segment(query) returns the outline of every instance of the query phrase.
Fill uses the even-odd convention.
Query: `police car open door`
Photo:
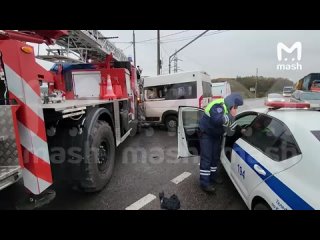
[[[199,156],[200,154],[199,131],[200,131],[199,127],[199,123],[204,113],[204,110],[199,108],[193,107],[181,107],[180,105],[178,113],[178,158],[185,157]]]

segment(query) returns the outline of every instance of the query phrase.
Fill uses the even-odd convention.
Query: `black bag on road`
[[[162,209],[172,210],[176,210],[180,209],[180,201],[176,195],[174,194],[169,198],[164,197],[164,192],[160,192],[162,193],[159,193],[160,203]]]

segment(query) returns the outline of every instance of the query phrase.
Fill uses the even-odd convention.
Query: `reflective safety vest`
[[[224,108],[224,114],[227,114],[228,112],[227,108],[224,102],[224,99],[222,98],[218,98],[220,99],[217,99],[211,102],[206,106],[205,110],[205,114],[210,117],[210,111],[213,106],[217,104],[221,104]]]

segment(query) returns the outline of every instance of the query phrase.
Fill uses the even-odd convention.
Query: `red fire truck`
[[[61,179],[67,181],[72,187],[85,192],[95,192],[101,190],[109,181],[113,171],[116,147],[136,132],[138,123],[137,109],[139,92],[135,68],[123,53],[110,42],[97,30],[30,30],[22,31],[0,30],[0,190],[23,178],[24,185],[33,196],[41,195],[53,182]],[[36,56],[42,59],[51,61],[56,63],[49,72],[37,63],[34,49],[28,42],[40,44],[57,45],[64,48],[48,49],[48,55]],[[71,53],[77,55],[79,60],[69,57]]]

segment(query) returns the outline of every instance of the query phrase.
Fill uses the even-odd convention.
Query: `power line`
[[[164,41],[162,42],[163,44],[176,42],[185,41],[191,39],[196,36],[198,35],[194,35],[192,36],[188,36],[190,37],[183,38],[172,40]],[[230,30],[220,30],[222,31],[217,31],[213,33],[205,35],[202,37],[206,37],[222,33]]]
[[[183,31],[182,31],[175,33],[170,34],[161,36],[161,38],[162,38],[175,35],[183,33],[188,31],[190,30],[185,30]],[[157,38],[153,38],[151,39],[143,40],[136,43],[141,43],[154,40],[157,40]]]
[[[162,36],[162,38],[165,37],[171,36],[179,34],[190,31],[191,30],[185,30],[175,33],[169,34]]]
[[[111,42],[113,43],[120,44],[124,44],[133,43],[128,41],[127,41],[125,42]]]
[[[198,35],[192,35],[190,36],[180,38],[172,39],[166,41],[162,41],[160,42],[165,44],[168,43],[184,41],[188,40]],[[157,40],[157,38],[153,38],[144,40],[138,41],[136,41],[136,45],[137,43],[142,44],[156,44],[156,42],[148,43],[149,42],[155,40]],[[214,32],[203,36],[204,37],[212,36],[213,35],[222,33],[231,30],[218,30]],[[189,31],[191,30],[185,30],[179,32],[166,35],[162,36],[161,36],[160,40],[161,39],[165,37],[176,35]],[[113,42],[111,43],[118,44],[126,44],[131,43],[133,42],[125,41],[122,41],[118,42]]]
[[[120,49],[123,51],[127,49],[133,45],[133,43],[130,43],[128,46],[123,49]]]
[[[201,67],[201,68],[205,69],[207,67],[205,65],[201,64],[195,60],[191,58],[187,57],[182,52],[181,56],[182,54],[182,58],[187,60],[187,62],[191,62],[196,65]]]
[[[198,35],[193,35],[189,36],[180,38],[172,39],[166,41],[162,41],[160,42],[164,44],[168,43],[179,42],[189,40]],[[231,30],[218,30],[210,34],[205,35],[202,37],[207,37],[218,34],[229,31]],[[144,44],[156,44],[156,42],[148,42],[146,41],[157,40],[155,39],[148,39],[150,40],[146,40],[137,42],[135,43]],[[131,43],[129,42],[121,42],[124,43]]]
[[[159,39],[166,37],[180,34],[191,30],[185,30],[175,33],[170,34],[161,36],[161,38]],[[157,38],[152,38],[150,39],[143,40],[139,41],[136,41],[136,43],[143,43],[154,40],[157,40]],[[112,42],[115,43],[123,43],[121,44],[126,43],[132,43],[130,42]]]
[[[187,36],[179,38],[167,40],[167,42],[179,40],[179,41],[182,40],[187,40],[192,38],[198,36],[197,34],[195,35]],[[210,36],[217,33],[223,31],[221,30],[217,30],[208,34],[203,35],[203,37],[208,36]]]
[[[161,45],[161,48],[167,57],[169,57],[170,56],[166,49],[165,49],[163,45]]]
[[[171,72],[171,59],[173,56],[177,55],[178,51],[179,52],[188,46],[199,38],[204,35],[209,31],[211,30],[206,30],[191,41],[186,44],[178,50],[176,51],[171,55],[170,54],[169,61],[169,75]]]

